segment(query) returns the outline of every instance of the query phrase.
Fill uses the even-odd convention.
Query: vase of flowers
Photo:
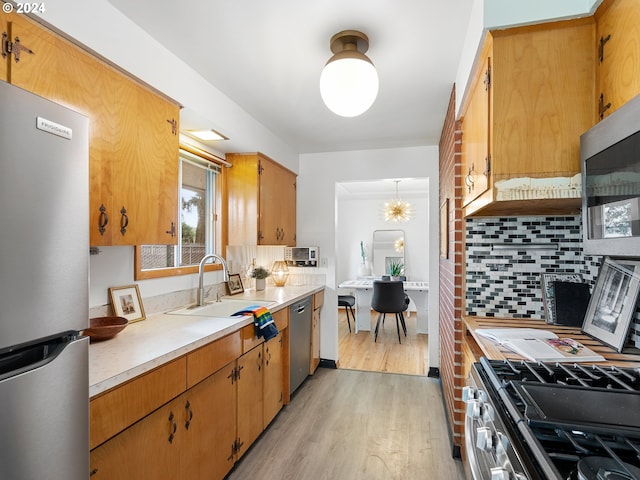
[[[359,276],[362,277],[369,276],[371,273],[371,271],[365,255],[365,250],[364,246],[363,241],[360,241],[360,255]]]
[[[271,273],[265,268],[260,266],[256,266],[252,271],[250,275],[251,277],[256,279],[256,291],[260,291],[265,289],[266,279]]]

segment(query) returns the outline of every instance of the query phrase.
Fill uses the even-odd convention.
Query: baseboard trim
[[[461,459],[462,458],[460,446],[454,444],[452,450],[452,457],[457,459]]]
[[[442,398],[441,398],[446,421],[447,431],[451,447],[451,452],[452,458],[458,459],[462,458],[460,445],[456,444],[454,440],[454,435],[452,429],[452,424],[450,420],[449,413],[447,406],[444,392],[444,388],[440,380],[440,386],[442,394]],[[436,368],[435,370],[440,370]]]
[[[320,368],[324,368],[337,369],[337,365],[335,360],[325,359],[321,358],[320,361],[319,366]]]
[[[440,372],[438,367],[430,367],[427,376],[430,378],[440,378]]]

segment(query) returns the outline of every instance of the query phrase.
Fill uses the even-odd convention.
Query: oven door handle
[[[466,414],[465,417],[465,445],[467,460],[471,474],[473,480],[482,480],[483,476],[480,467],[476,453],[474,418],[470,415]]]

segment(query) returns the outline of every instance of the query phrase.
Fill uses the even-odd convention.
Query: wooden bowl
[[[128,325],[128,321],[125,317],[111,316],[101,317],[91,318],[89,328],[84,330],[83,334],[90,337],[90,342],[94,342],[106,340],[112,338],[124,329]]]

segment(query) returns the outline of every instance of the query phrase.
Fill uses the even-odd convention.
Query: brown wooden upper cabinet
[[[490,35],[484,45],[478,72],[474,80],[464,117],[463,126],[462,149],[462,175],[464,180],[462,185],[463,201],[463,206],[466,206],[488,190],[491,164],[490,137],[490,110],[492,90],[491,85],[491,58],[490,54],[492,43],[492,39]]]
[[[261,153],[230,153],[225,157],[233,166],[225,172],[227,184],[228,206],[228,245],[296,245],[296,175],[276,162]]]
[[[598,118],[603,119],[619,108],[632,98],[640,93],[640,3],[636,0],[605,0],[595,14],[597,25],[596,42],[598,53],[596,74],[597,78],[597,87],[596,91],[598,106]]]
[[[89,117],[90,123],[89,156],[90,165],[90,243],[95,246],[150,244],[176,244],[178,192],[178,132],[179,106],[118,71],[65,39],[41,26],[23,15],[3,14],[0,18],[0,34],[4,33],[15,42],[17,37],[24,49],[20,49],[20,61],[16,62],[12,54],[3,59],[0,74],[10,83],[73,109]]]
[[[580,172],[579,136],[595,123],[594,103],[595,21],[589,18],[488,32],[480,55],[473,69],[469,92],[462,104],[462,176],[464,215],[562,214],[577,211],[580,205],[579,190],[576,198],[557,198],[538,200],[512,198],[504,199],[498,195],[496,183],[504,180],[555,177],[572,177]]]

